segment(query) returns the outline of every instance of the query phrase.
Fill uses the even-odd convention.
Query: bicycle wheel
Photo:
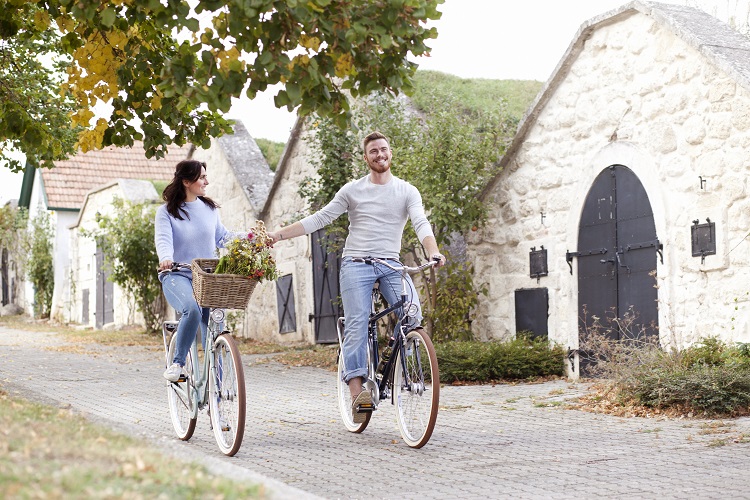
[[[398,358],[396,362],[393,385],[396,404],[398,425],[403,439],[410,447],[420,448],[426,444],[430,438],[434,428],[438,412],[439,398],[439,373],[437,359],[432,341],[423,330],[419,329],[407,333],[404,351],[398,350]],[[405,365],[401,363],[404,356]],[[403,365],[407,368],[404,373]]]
[[[218,336],[214,343],[213,366],[210,378],[209,395],[209,405],[211,422],[217,444],[223,453],[228,456],[234,456],[240,448],[244,434],[246,411],[246,397],[244,372],[238,347],[231,335],[225,333]]]
[[[366,413],[365,420],[361,423],[354,423],[352,415],[352,402],[348,384],[343,381],[343,372],[344,368],[343,357],[343,352],[340,350],[338,358],[337,383],[338,403],[342,420],[348,431],[355,433],[359,433],[363,432],[369,423],[372,413]]]
[[[192,437],[196,426],[197,416],[196,404],[197,405],[195,388],[194,387],[193,364],[192,353],[188,351],[185,365],[183,370],[187,377],[185,380],[172,383],[168,383],[167,388],[168,403],[172,424],[179,439],[186,441]],[[174,353],[176,346],[176,334],[173,334],[169,343],[168,358],[169,362],[174,359]]]

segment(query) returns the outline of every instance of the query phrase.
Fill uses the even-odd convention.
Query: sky
[[[438,31],[438,38],[429,41],[428,46],[432,48],[430,57],[411,58],[422,69],[439,71],[465,78],[509,79],[546,81],[551,74],[581,25],[587,20],[625,4],[627,0],[527,0],[523,1],[479,0],[446,0],[438,9],[443,15],[434,24]],[[273,107],[273,92],[266,92],[252,101],[236,102],[228,116],[241,120],[253,137],[286,142],[295,119],[294,114]],[[663,2],[683,4],[691,0],[663,0]],[[730,2],[734,0],[700,0],[705,2]]]
[[[440,71],[464,78],[511,79],[546,81],[583,23],[592,18],[628,3],[623,0],[527,0],[523,1],[479,0],[447,0],[437,9],[443,13],[441,19],[434,24],[438,31],[438,38],[427,42],[432,49],[430,57],[414,58],[420,69]],[[269,90],[250,101],[246,99],[235,101],[228,116],[242,121],[252,136],[285,143],[296,119],[294,114],[273,105],[273,92]],[[749,0],[661,0],[666,3],[696,6],[726,21],[732,16],[747,25]],[[10,174],[7,169],[0,167],[0,205],[19,195],[22,176]]]

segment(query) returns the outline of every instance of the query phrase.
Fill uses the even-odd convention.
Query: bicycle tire
[[[230,334],[224,332],[214,341],[213,366],[210,378],[209,395],[209,405],[211,422],[215,439],[222,453],[228,456],[234,456],[239,450],[243,441],[246,416],[246,392],[244,371],[238,346]]]
[[[183,371],[187,376],[185,381],[181,382],[168,383],[167,388],[167,395],[171,421],[178,438],[184,441],[189,440],[193,435],[195,430],[197,419],[197,402],[194,384],[192,353],[188,351],[185,365]],[[169,363],[174,359],[174,353],[176,346],[176,339],[177,335],[173,334],[170,340],[168,354],[167,358]]]
[[[393,387],[398,425],[403,440],[412,448],[420,448],[428,442],[434,429],[438,413],[440,388],[438,362],[434,347],[428,335],[421,329],[416,329],[407,334],[403,351],[399,349],[396,362]],[[402,355],[405,359],[406,373],[403,368]]]
[[[340,350],[338,358],[337,381],[337,396],[340,413],[344,425],[349,432],[355,433],[359,433],[363,432],[369,423],[372,413],[367,413],[365,419],[362,423],[354,423],[352,413],[352,402],[348,384],[343,381],[343,371],[344,367],[343,358],[343,352]]]

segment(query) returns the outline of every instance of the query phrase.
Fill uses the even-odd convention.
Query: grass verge
[[[135,440],[89,423],[72,412],[13,398],[0,389],[0,494],[0,498],[262,498],[264,493],[261,486],[233,481],[227,478],[215,476],[202,466],[170,458]]]

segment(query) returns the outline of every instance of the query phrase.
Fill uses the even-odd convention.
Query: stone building
[[[485,339],[511,339],[519,330],[531,330],[571,349],[570,369],[578,374],[580,340],[600,324],[610,336],[658,337],[661,345],[683,347],[709,335],[729,341],[750,341],[750,197],[748,191],[750,132],[750,41],[710,15],[689,7],[634,1],[584,23],[523,120],[502,164],[503,169],[482,194],[490,209],[489,225],[470,236],[470,250],[478,276],[488,281],[489,293],[476,312],[473,328],[477,337]]]
[[[279,342],[329,342],[335,340],[335,321],[339,314],[338,309],[332,311],[330,299],[338,296],[338,264],[335,255],[327,262],[328,253],[320,246],[320,238],[316,236],[307,236],[279,242],[274,245],[276,262],[281,276],[275,283],[266,282],[259,284],[255,289],[248,308],[248,316],[253,316],[246,323],[246,335],[255,339]],[[298,193],[299,187],[305,178],[314,173],[310,163],[310,150],[303,119],[298,119],[291,133],[276,171],[274,181],[260,215],[270,231],[297,219],[307,207],[305,202]]]

